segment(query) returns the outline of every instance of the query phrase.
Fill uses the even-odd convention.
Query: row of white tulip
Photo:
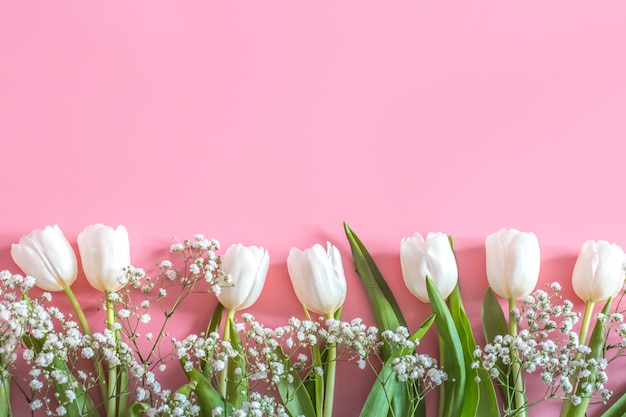
[[[540,267],[540,248],[536,235],[512,229],[503,229],[486,237],[486,271],[489,284],[495,293],[506,299],[518,300],[530,294],[537,284]],[[345,302],[347,285],[340,253],[336,247],[328,243],[326,250],[319,244],[304,250],[292,248],[287,259],[288,270],[296,296],[307,309],[327,316],[335,313]],[[77,279],[77,262],[75,254],[59,227],[55,225],[32,231],[11,248],[12,259],[25,273],[35,278],[37,285],[47,291],[63,291]],[[417,232],[413,236],[402,239],[400,247],[401,268],[405,284],[412,294],[427,303],[426,276],[430,277],[445,299],[452,292],[458,281],[458,268],[454,253],[446,235],[442,233],[429,233],[425,239]],[[103,292],[115,292],[123,286],[120,280],[126,267],[130,266],[130,245],[126,228],[120,225],[115,229],[99,224],[87,226],[79,235],[77,239],[82,266],[88,281],[96,289]],[[625,253],[617,244],[590,240],[583,243],[573,271],[572,284],[577,295],[584,301],[601,302],[618,293],[623,286],[624,280],[623,266]],[[269,269],[270,259],[269,252],[261,247],[234,244],[224,254],[222,268],[230,275],[233,285],[222,289],[217,299],[229,310],[242,310],[251,306],[260,296]]]
[[[494,292],[505,299],[520,300],[530,294],[536,286],[540,269],[540,248],[536,234],[523,232],[513,229],[503,229],[498,232],[488,235],[485,242],[487,278],[490,286]],[[424,302],[429,302],[424,278],[429,275],[443,296],[447,298],[457,284],[458,272],[455,256],[447,237],[444,233],[429,233],[426,239],[417,233],[411,237],[402,240],[400,252],[402,271],[406,286],[415,296]],[[604,241],[589,240],[583,244],[574,267],[572,278],[572,285],[577,295],[584,301],[598,303],[616,295],[624,286],[624,252],[618,245]]]
[[[71,286],[77,277],[77,261],[76,256],[68,241],[59,227],[55,225],[36,230],[22,237],[18,243],[12,245],[11,254],[14,261],[26,274],[35,278],[37,286],[47,291],[62,291]],[[124,226],[119,226],[115,229],[99,224],[87,226],[79,235],[77,239],[82,265],[86,278],[93,287],[102,292],[115,292],[123,286],[119,279],[124,274],[124,268],[130,266],[130,248],[127,230]]]
[[[412,294],[424,302],[433,302],[433,311],[441,321],[446,313],[444,298],[461,297],[457,287],[459,272],[451,239],[443,233],[430,233],[425,237],[417,233],[400,242],[400,263],[405,284]],[[540,267],[540,248],[536,235],[512,229],[503,229],[488,236],[485,241],[487,279],[492,291],[509,301],[509,334],[514,337],[517,333],[517,321],[513,315],[517,300],[524,299],[536,288]],[[292,248],[287,258],[288,271],[295,294],[305,309],[336,320],[346,297],[347,286],[340,251],[330,243],[325,248],[318,244],[304,250]],[[49,226],[41,230],[34,230],[11,247],[11,254],[16,264],[35,281],[36,285],[47,291],[64,291],[68,296],[86,333],[91,334],[86,320],[70,288],[78,275],[77,258],[70,244],[58,226]],[[127,282],[131,263],[128,233],[122,225],[114,228],[97,224],[86,227],[77,237],[79,253],[85,275],[93,287],[106,294],[107,324],[109,330],[117,329],[115,299],[119,298],[117,293]],[[235,325],[234,313],[254,305],[263,290],[270,264],[269,252],[262,247],[234,244],[222,255],[220,276],[224,281],[209,283],[220,303],[228,312],[224,330],[224,341],[230,343],[230,334]],[[587,330],[594,305],[615,296],[624,286],[624,252],[618,245],[603,241],[588,241],[583,244],[573,270],[572,285],[577,295],[587,304],[580,333],[580,343],[587,344]],[[336,344],[328,344],[325,380],[316,391],[315,402],[318,416],[330,417],[333,408]],[[115,382],[124,370],[110,365],[107,371],[109,392],[103,391],[103,397],[107,398],[107,416],[111,417],[124,406],[116,402],[125,387]],[[515,381],[509,406],[519,411],[518,416],[526,416],[525,388],[521,378],[521,365],[515,362],[510,369]],[[225,364],[220,377],[220,392],[223,399],[229,398],[229,365]],[[564,401],[563,415],[578,415],[583,408],[575,409],[576,404]],[[458,332],[455,326],[440,329],[440,334]],[[316,360],[320,366],[321,357],[317,351]],[[118,344],[121,336],[116,331],[115,336]],[[200,270],[194,262],[190,268]],[[101,366],[97,373],[105,375]],[[215,271],[207,271],[212,278]],[[218,305],[219,315],[224,310]],[[592,345],[602,345],[597,340]],[[214,255],[213,247],[208,251]]]

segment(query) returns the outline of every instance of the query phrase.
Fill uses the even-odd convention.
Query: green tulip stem
[[[514,394],[512,404],[513,402],[514,412],[516,417],[527,417],[528,415],[525,399],[525,390],[522,378],[520,365],[516,357],[512,357],[511,373],[513,380],[513,392]],[[508,303],[509,309],[509,332],[511,336],[517,335],[517,319],[514,313],[516,306],[516,300],[511,298]],[[513,350],[510,355],[516,355]]]
[[[337,344],[333,342],[329,344],[328,349],[327,360],[326,383],[324,397],[324,404],[323,408],[324,412],[324,417],[332,417],[334,397],[336,368],[337,350]],[[333,314],[327,314],[328,319],[334,318]]]
[[[11,378],[8,374],[3,376],[3,373],[0,377],[0,417],[12,417],[13,415],[11,407],[10,396],[10,388]],[[0,374],[2,371],[0,369]]]
[[[595,303],[594,301],[588,300],[586,306],[579,336],[579,344],[587,345],[587,335]],[[572,409],[573,405],[570,400],[565,400],[562,406],[560,416],[568,416],[572,413],[576,413],[577,410],[584,410],[587,408],[582,406]],[[573,386],[573,392],[578,391],[576,386],[578,378],[578,372],[570,377],[570,382]],[[582,353],[578,352],[575,358],[577,361],[581,359]]]
[[[220,389],[222,396],[224,400],[228,400],[227,395],[227,383],[229,363],[228,358],[226,358],[225,364],[220,376]],[[230,330],[231,326],[231,321],[233,321],[236,310],[230,309],[227,314],[226,321],[224,327],[223,338],[224,342],[230,342],[231,338]]]
[[[117,389],[117,381],[118,377],[117,375],[118,367],[109,365],[108,376],[108,391],[106,399],[106,417],[115,417],[118,415],[117,410],[117,398],[118,394]],[[116,323],[115,308],[114,301],[109,299],[109,291],[105,292],[107,316],[107,329],[115,334],[116,341],[120,341],[119,331],[114,329],[114,324]]]
[[[593,310],[595,306],[595,302],[588,299],[586,306],[581,327],[579,339],[579,343],[586,345],[587,343],[587,335]]]
[[[85,334],[91,336],[92,334],[89,324],[83,311],[73,291],[70,286],[65,286],[63,290],[76,314],[76,317],[82,329]],[[95,362],[96,369],[99,377],[98,380],[101,394],[103,398],[106,398],[108,392],[106,380],[104,377],[104,369],[101,361],[97,358]]]
[[[76,316],[81,327],[86,335],[91,335],[92,333],[89,325],[85,315],[75,295],[70,286],[65,286],[63,290],[76,314]]]
[[[314,370],[315,385],[315,408],[317,417],[324,417],[324,377]],[[313,353],[313,364],[315,368],[322,368],[321,357],[320,349],[318,344],[316,344],[312,347]],[[306,306],[303,303],[303,309],[307,320],[312,321],[310,314]]]

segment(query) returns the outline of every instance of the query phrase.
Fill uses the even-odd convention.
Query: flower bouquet
[[[330,243],[290,251],[286,264],[296,297],[303,306],[302,316],[288,318],[282,326],[268,327],[247,311],[261,295],[270,264],[270,254],[262,247],[234,244],[221,255],[218,241],[199,235],[170,246],[171,259],[158,260],[153,276],[131,265],[128,233],[123,226],[114,227],[90,225],[76,238],[85,279],[100,292],[104,325],[99,329],[83,310],[71,287],[78,277],[78,260],[70,244],[57,225],[30,232],[11,248],[11,255],[24,274],[0,272],[0,417],[29,414],[61,416],[280,416],[331,417],[335,408],[337,362],[348,361],[364,372],[373,372],[374,381],[363,404],[353,408],[359,416],[426,416],[426,402],[439,392],[439,416],[526,416],[538,402],[550,400],[562,402],[561,416],[584,416],[591,402],[606,403],[613,396],[607,385],[607,369],[625,352],[626,329],[620,307],[624,292],[624,253],[616,244],[590,241],[583,245],[573,272],[572,286],[587,306],[583,314],[575,311],[573,303],[559,296],[560,284],[554,283],[545,290],[536,289],[540,264],[539,245],[536,235],[509,229],[488,236],[485,243],[489,287],[483,302],[484,345],[479,344],[463,306],[453,240],[443,233],[415,234],[400,243],[400,263],[403,279],[410,292],[432,309],[432,315],[412,330],[386,281],[365,245],[348,225],[344,225],[356,271],[367,292],[377,325],[368,325],[358,318],[343,322],[341,314],[347,288],[340,251]],[[181,307],[198,297],[216,297],[216,307],[201,329],[178,338],[168,332]],[[436,359],[420,351],[420,340],[436,327],[440,357]],[[604,412],[603,417],[621,416],[626,412],[624,396]],[[530,398],[525,386],[530,382],[546,387],[541,398]],[[69,301],[73,311],[62,311],[55,303],[58,292]],[[175,387],[165,375],[175,367],[182,375]],[[595,304],[602,304],[601,312],[594,315]],[[573,330],[582,316],[580,331]],[[147,330],[148,322],[159,331]],[[503,310],[498,297],[507,303]]]

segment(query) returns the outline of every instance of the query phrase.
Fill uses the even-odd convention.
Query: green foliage
[[[8,377],[2,377],[0,380],[0,417],[7,417],[11,415],[10,394],[10,385],[11,379]]]
[[[234,330],[235,322],[230,316],[224,326],[230,326],[230,341],[232,346],[237,352],[237,356],[229,358],[228,362],[227,395],[227,400],[232,404],[238,408],[248,399],[249,392],[246,368],[246,356],[240,339],[238,333]],[[237,371],[239,368],[240,372]]]
[[[476,348],[475,340],[472,332],[471,325],[463,306],[458,284],[449,297],[449,302],[452,319],[456,326],[462,346],[465,365],[465,371],[467,378],[465,397],[463,407],[462,416],[495,416],[499,415],[498,403],[492,380],[486,370],[482,368],[472,369],[472,363],[474,360],[473,353]]]
[[[432,307],[439,336],[440,351],[441,353],[440,361],[442,367],[448,375],[448,379],[442,384],[440,394],[441,394],[439,412],[440,417],[461,415],[463,408],[464,400],[473,402],[478,400],[472,399],[464,399],[466,379],[465,366],[465,361],[463,351],[463,347],[452,316],[445,302],[429,277],[426,277],[426,282],[429,299]]]
[[[311,396],[299,375],[292,367],[288,357],[280,346],[274,350],[280,361],[284,364],[287,375],[290,379],[285,378],[281,378],[277,384],[280,396],[286,408],[292,416],[312,416],[316,415],[315,408],[311,399]]]
[[[373,259],[363,243],[344,221],[344,228],[351,248],[355,270],[363,283],[370,301],[377,325],[381,332],[387,330],[395,331],[400,326],[406,327],[406,321],[393,294]],[[424,402],[414,405],[412,400],[421,398],[418,387],[397,381],[397,376],[391,367],[391,361],[400,352],[393,352],[389,346],[385,344],[382,351],[384,365],[361,411],[361,416],[384,417],[389,414],[399,417],[425,416]],[[413,393],[409,390],[418,390]]]
[[[564,405],[564,409],[567,411],[566,417],[584,417],[586,413],[591,397],[585,391],[583,387],[587,384],[594,384],[597,377],[597,370],[589,375],[583,378],[577,383],[576,393],[581,399],[581,403],[575,407],[569,400]],[[590,338],[589,345],[591,352],[586,355],[585,359],[592,359],[599,361],[602,357],[604,353],[604,348],[606,336],[606,320],[599,319],[597,320]],[[609,298],[602,310],[602,314],[607,317],[610,311],[610,307],[613,299]]]
[[[344,227],[352,252],[355,269],[365,287],[368,297],[370,301],[377,325],[380,331],[389,330],[395,331],[400,326],[406,326],[406,322],[394,296],[385,280],[370,254],[364,245],[358,237],[345,222]],[[388,347],[383,350],[383,357],[386,359],[390,354]]]

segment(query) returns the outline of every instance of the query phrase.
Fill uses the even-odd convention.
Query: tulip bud
[[[269,253],[261,247],[253,246],[245,246],[241,244],[235,244],[228,249],[222,259],[222,268],[227,275],[232,279],[232,286],[227,286],[222,288],[220,293],[217,297],[221,304],[225,306],[227,310],[242,310],[251,306],[259,297],[263,288],[266,278],[270,261]]]
[[[444,299],[448,297],[454,289],[458,280],[458,270],[455,256],[447,236],[442,233],[429,233],[425,241],[420,233],[416,233],[411,237],[402,239],[400,249],[400,256],[402,272],[405,284],[412,294],[425,303],[429,303],[429,299],[426,284],[426,276],[430,277]]]
[[[37,286],[47,291],[61,291],[72,285],[77,276],[77,260],[73,250],[59,227],[55,226],[46,226],[43,230],[39,229],[31,231],[28,235],[22,236],[18,244],[13,244],[11,248],[11,255],[15,263],[28,275],[33,277]]]
[[[103,292],[115,292],[124,286],[119,279],[125,275],[124,268],[130,267],[130,247],[128,234],[126,228],[120,224],[117,229],[99,224],[87,226],[77,237],[82,266],[87,279],[94,288]]]
[[[490,235],[485,240],[487,276],[489,284],[494,292],[504,298],[511,300],[518,300],[530,294],[537,284],[540,266],[540,252],[538,240],[534,233],[526,233],[513,229],[502,229],[498,232]]]
[[[327,251],[319,243],[303,251],[297,248],[292,248],[287,259],[288,270],[295,293],[299,300],[308,309],[323,315],[332,315],[343,305],[346,295],[347,285],[340,253],[336,247],[327,242]]]
[[[584,301],[590,301],[595,303],[605,301],[610,297],[616,295],[624,285],[624,272],[623,268],[624,258],[624,252],[618,245],[610,243],[606,241],[594,241],[590,240],[585,242],[582,246],[575,265],[573,272],[572,282],[575,293]]]

